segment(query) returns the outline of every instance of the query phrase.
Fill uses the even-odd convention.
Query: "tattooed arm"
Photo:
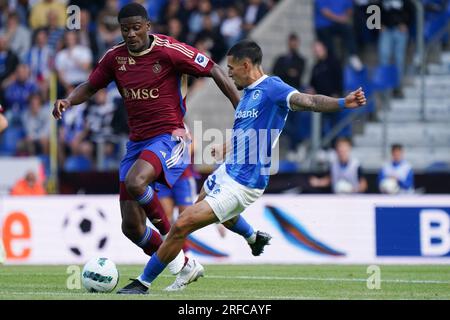
[[[313,95],[301,93],[295,93],[289,98],[290,106],[293,111],[302,111],[325,112],[335,112],[340,110],[339,99],[323,95]],[[351,108],[349,109],[360,107],[366,103],[366,99],[364,95],[364,91],[360,87],[359,89],[350,93],[344,98],[343,102],[345,108]]]

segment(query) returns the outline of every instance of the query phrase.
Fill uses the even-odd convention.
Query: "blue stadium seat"
[[[441,172],[448,171],[450,170],[450,163],[442,161],[437,161],[432,163],[427,167],[425,168],[425,172],[428,173],[433,173],[437,172],[437,173]]]
[[[92,170],[93,168],[92,164],[90,160],[82,156],[71,156],[66,159],[64,166],[64,170],[67,172],[84,172]]]
[[[294,162],[287,160],[280,160],[279,163],[278,173],[294,173],[298,171],[298,164],[295,162]]]
[[[347,64],[344,69],[344,88],[345,92],[349,92],[355,90],[359,87],[363,87],[365,92],[366,98],[370,97],[373,91],[372,84],[369,79],[368,72],[367,68],[364,67],[361,71],[357,71]]]
[[[0,137],[0,155],[10,156],[15,155],[17,149],[17,145],[19,141],[23,138],[24,138],[24,132],[22,128],[21,127],[13,126],[9,126],[3,133]]]
[[[399,83],[399,76],[397,68],[395,65],[380,65],[371,70],[371,81],[374,91],[384,91],[398,87]]]

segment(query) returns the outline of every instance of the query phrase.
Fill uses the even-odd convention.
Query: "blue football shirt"
[[[250,188],[264,189],[268,185],[272,154],[272,149],[276,144],[285,124],[289,111],[289,100],[292,94],[299,91],[285,83],[278,77],[269,77],[265,75],[251,85],[244,89],[244,93],[235,111],[235,118],[231,138],[231,147],[229,152],[226,157],[225,164],[228,175],[241,184]]]

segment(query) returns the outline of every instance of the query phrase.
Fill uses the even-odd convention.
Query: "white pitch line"
[[[78,290],[74,290],[71,292],[57,292],[59,293],[43,291],[23,292],[0,292],[0,301],[2,295],[16,295],[20,296],[31,295],[64,296],[72,296],[76,294],[86,297],[108,297],[101,294],[95,294],[84,292],[79,292]],[[322,299],[319,297],[297,296],[257,296],[253,298],[257,300],[262,299],[267,299],[274,300],[278,299],[289,300],[297,300],[295,299],[303,300]],[[161,293],[157,291],[150,291],[148,295],[141,297],[147,297],[150,301],[152,297],[185,297],[185,295],[170,293]],[[209,293],[205,293],[205,297],[211,298],[222,299],[235,299],[236,295],[212,295]],[[196,299],[201,299],[202,297],[200,296]],[[73,298],[76,299],[76,297]]]
[[[248,280],[273,280],[277,281],[281,280],[292,281],[313,281],[336,282],[367,282],[367,279],[361,278],[329,278],[307,277],[274,276],[230,276],[210,275],[206,274],[204,278],[217,279],[225,279]],[[450,280],[447,281],[443,280],[418,280],[396,279],[381,279],[381,282],[388,283],[395,283],[418,284],[450,284]],[[34,273],[33,276],[40,276],[57,275],[62,276],[67,275],[62,273]],[[3,276],[18,276],[18,273],[0,273],[0,277]],[[160,277],[168,278],[172,278],[175,276],[169,275],[162,275]]]
[[[314,281],[337,282],[367,282],[367,279],[359,278],[326,278],[304,277],[293,277],[271,276],[225,276],[205,275],[205,278],[218,279],[229,279],[252,280],[278,280],[301,281]],[[390,283],[400,283],[423,284],[450,284],[450,281],[436,280],[416,280],[394,279],[381,279],[381,282]],[[164,275],[168,278],[169,276]]]

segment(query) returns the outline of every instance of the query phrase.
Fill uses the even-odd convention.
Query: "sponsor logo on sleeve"
[[[209,59],[204,55],[200,53],[198,53],[195,59],[195,62],[200,65],[204,68],[206,67],[209,61]]]

